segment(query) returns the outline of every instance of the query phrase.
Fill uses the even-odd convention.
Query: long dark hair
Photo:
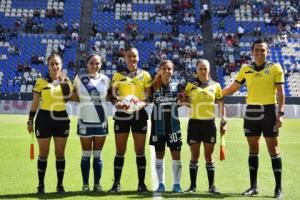
[[[58,79],[59,79],[61,90],[62,88],[63,97],[65,101],[68,101],[72,95],[70,86],[69,86],[68,82],[68,78],[66,74],[61,71],[60,71]],[[57,53],[52,53],[48,56],[47,61],[47,63],[48,65],[51,59],[57,57],[59,58],[61,63],[61,68],[62,66],[62,61],[63,63],[61,56]]]

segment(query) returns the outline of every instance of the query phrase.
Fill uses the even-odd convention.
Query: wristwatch
[[[284,112],[280,112],[279,110],[278,115],[283,116],[284,116]]]

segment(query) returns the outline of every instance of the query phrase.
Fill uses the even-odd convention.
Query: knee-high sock
[[[280,154],[276,154],[278,155],[271,156],[272,164],[272,166],[274,174],[276,184],[276,188],[281,189],[281,182],[282,166],[282,162]]]
[[[208,176],[209,187],[213,186],[214,184],[215,167],[214,163],[206,163],[207,176]]]
[[[173,180],[174,184],[180,184],[181,175],[182,171],[182,167],[181,162],[180,160],[173,160],[172,162],[172,166]]]
[[[44,186],[44,179],[46,171],[47,165],[47,158],[45,158],[39,157],[37,163],[38,172],[39,186]]]
[[[102,165],[103,165],[101,157],[101,150],[97,150],[99,151],[95,151],[93,152],[94,158],[93,162],[94,178],[94,184],[97,185],[98,185],[101,177],[102,169]]]
[[[63,157],[61,158],[56,158],[56,162],[57,178],[57,185],[63,185],[64,172],[65,168],[65,158]]]
[[[159,183],[163,183],[165,182],[164,177],[164,160],[162,159],[156,159],[155,162],[155,166],[156,172],[158,179]]]
[[[91,151],[83,151],[82,154],[81,164],[81,168],[83,183],[84,184],[88,185],[89,183],[89,177],[90,167],[90,163]]]
[[[250,184],[252,188],[257,188],[257,176],[259,163],[258,154],[256,153],[250,153],[249,155],[248,162],[249,166],[250,180]]]
[[[196,183],[198,168],[198,162],[196,161],[190,161],[189,169],[190,175],[191,187],[196,187]]]
[[[119,183],[120,181],[121,176],[124,163],[124,156],[122,155],[116,155],[114,161],[114,181],[115,183]]]
[[[136,161],[138,172],[138,176],[139,184],[144,184],[145,175],[146,165],[146,159],[144,154],[140,155],[136,155]]]

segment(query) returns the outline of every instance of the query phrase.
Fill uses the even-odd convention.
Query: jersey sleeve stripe
[[[285,82],[279,82],[275,83],[275,85],[285,84],[283,83]]]
[[[241,81],[235,80],[235,82],[237,82],[239,84],[243,85],[245,83],[245,79],[244,79]]]

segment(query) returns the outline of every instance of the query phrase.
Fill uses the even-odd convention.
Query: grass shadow
[[[140,199],[154,197],[160,197],[164,199],[177,198],[187,199],[191,198],[206,199],[217,199],[234,198],[239,199],[247,197],[237,193],[223,193],[219,195],[214,195],[207,193],[202,193],[198,192],[194,193],[171,193],[173,192],[157,193],[150,192],[144,193],[139,193],[136,191],[121,191],[117,193],[110,193],[105,191],[103,192],[91,192],[73,191],[69,191],[62,195],[55,192],[47,193],[43,195],[40,195],[36,193],[14,194],[0,195],[0,199],[21,199],[26,198],[49,199],[61,199],[71,197],[75,197],[77,196],[83,198],[86,196],[91,197],[100,197],[111,196],[109,197],[118,196],[125,196],[130,199]],[[252,197],[256,199],[263,198],[273,198],[270,196],[265,196],[257,195]]]

